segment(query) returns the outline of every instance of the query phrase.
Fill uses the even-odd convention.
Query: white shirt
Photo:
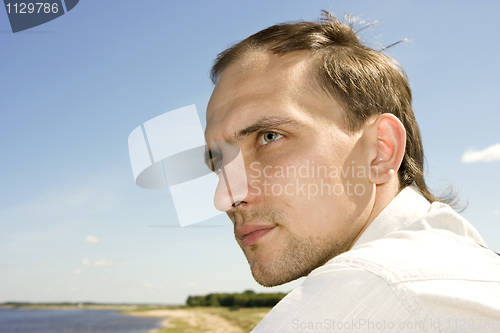
[[[375,218],[350,250],[332,259],[326,264],[312,271],[301,286],[294,290],[275,306],[252,332],[257,333],[290,332],[500,332],[500,256],[485,248],[484,241],[472,225],[445,204],[437,202],[431,204],[411,187],[407,187]]]

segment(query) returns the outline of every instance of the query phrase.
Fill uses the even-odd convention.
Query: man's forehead
[[[285,117],[284,110],[280,107],[290,95],[300,93],[295,90],[304,88],[304,77],[307,73],[309,58],[308,53],[296,52],[282,56],[275,55],[269,52],[253,51],[228,66],[221,74],[213,92],[207,108],[207,125],[206,138],[211,137],[214,127],[226,126],[234,120],[241,126],[252,122],[272,111],[275,116]],[[226,129],[225,130],[233,131],[238,129]],[[236,117],[237,119],[230,119]]]

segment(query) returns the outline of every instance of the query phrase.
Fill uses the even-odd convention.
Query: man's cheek
[[[259,179],[255,179],[250,181],[250,195],[254,196],[258,196],[261,195],[260,182],[260,180]]]

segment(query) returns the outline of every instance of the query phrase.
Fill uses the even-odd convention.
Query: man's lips
[[[235,234],[238,239],[241,240],[243,246],[247,246],[254,243],[263,236],[276,227],[276,225],[272,225],[266,224],[267,225],[257,224],[244,224],[235,228]]]

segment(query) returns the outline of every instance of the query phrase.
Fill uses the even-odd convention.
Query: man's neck
[[[371,210],[369,215],[360,231],[356,237],[352,242],[347,251],[350,250],[359,238],[372,222],[387,206],[398,194],[400,192],[399,185],[399,181],[397,177],[393,177],[389,182],[379,185],[374,185],[373,193],[372,195],[374,198]]]

